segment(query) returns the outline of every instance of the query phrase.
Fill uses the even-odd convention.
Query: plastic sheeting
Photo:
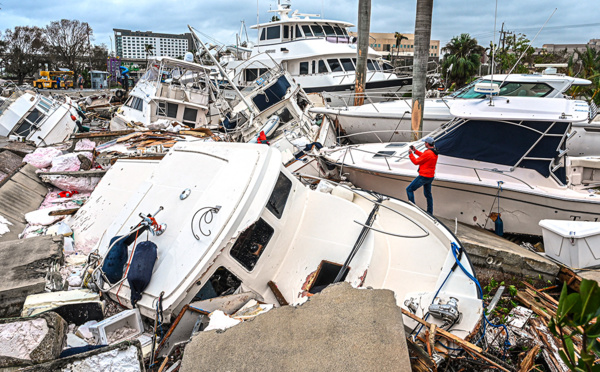
[[[51,147],[41,148],[36,149],[33,153],[29,154],[24,157],[23,161],[32,165],[39,169],[50,167],[52,164],[53,159],[61,155],[62,155],[62,151]]]

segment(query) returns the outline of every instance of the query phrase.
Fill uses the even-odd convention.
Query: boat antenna
[[[527,46],[519,58],[508,73],[505,78],[501,85],[505,82],[508,77],[516,67],[525,54],[529,49],[540,33],[548,22],[552,17],[557,10],[557,8],[555,8],[553,12],[542,26],[535,36]]]
[[[494,27],[493,37],[492,50],[492,61],[491,66],[492,64],[491,76],[490,85],[490,89],[493,93],[494,77],[495,61],[495,57],[496,43],[495,45],[496,37],[496,26],[497,16],[498,0],[496,0],[495,10]],[[490,97],[490,106],[494,104],[492,98],[493,94],[490,94],[489,99]]]

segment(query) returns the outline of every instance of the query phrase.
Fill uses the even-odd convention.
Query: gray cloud
[[[256,23],[257,2],[250,0],[191,1],[177,0],[155,0],[133,1],[113,0],[101,1],[79,0],[62,0],[58,2],[41,2],[37,0],[4,0],[0,15],[0,30],[20,25],[32,25],[43,26],[54,20],[65,18],[88,22],[94,31],[94,42],[98,44],[109,44],[115,28],[172,33],[187,33],[187,24],[225,43],[234,41],[242,20],[249,26]],[[498,0],[497,30],[504,21],[505,29],[525,33],[531,40],[555,8],[556,12],[533,45],[538,46],[547,43],[586,43],[592,38],[600,38],[600,22],[597,17],[598,11],[597,0],[581,0],[577,2],[570,0]],[[432,39],[441,40],[443,45],[454,36],[466,32],[477,38],[482,45],[488,45],[493,35],[495,1],[477,0],[434,0]],[[372,0],[371,32],[413,33],[416,1],[382,0]],[[323,0],[296,0],[291,7],[303,13],[323,13],[325,19],[345,20],[356,24],[358,0],[327,1]],[[260,22],[267,22],[273,16],[267,10],[276,8],[277,1],[259,0]],[[255,38],[256,33],[248,29],[251,38]]]

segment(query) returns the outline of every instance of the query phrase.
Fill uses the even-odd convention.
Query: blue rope
[[[506,337],[504,345],[504,355],[505,357],[508,349],[511,345],[509,341],[509,335],[508,330],[505,324],[499,324],[497,325],[490,322],[486,315],[484,310],[483,314],[484,320],[483,327],[483,331],[481,336],[475,344],[479,343],[485,335],[486,327],[486,323],[494,328],[498,328],[502,327],[506,333]],[[483,296],[483,292],[479,282],[476,278],[467,271],[459,260],[457,255],[457,251],[459,252],[460,248],[455,244],[457,243],[453,242],[451,244],[453,254],[458,265],[469,278],[475,282],[482,298]]]

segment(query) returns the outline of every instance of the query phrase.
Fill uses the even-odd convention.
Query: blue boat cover
[[[468,120],[461,124],[453,127],[447,132],[438,134],[435,144],[441,155],[459,158],[499,164],[509,166],[516,166],[535,170],[545,177],[549,177],[551,171],[550,166],[553,159],[557,157],[560,147],[564,147],[561,141],[569,127],[569,123],[564,122],[525,121],[521,122],[474,120]],[[561,182],[566,183],[566,176],[564,166],[553,173]]]
[[[281,101],[285,95],[288,89],[291,85],[287,79],[284,75],[283,75],[278,78],[278,80],[270,86],[264,90],[264,94],[258,94],[252,99],[255,104],[261,112]]]

